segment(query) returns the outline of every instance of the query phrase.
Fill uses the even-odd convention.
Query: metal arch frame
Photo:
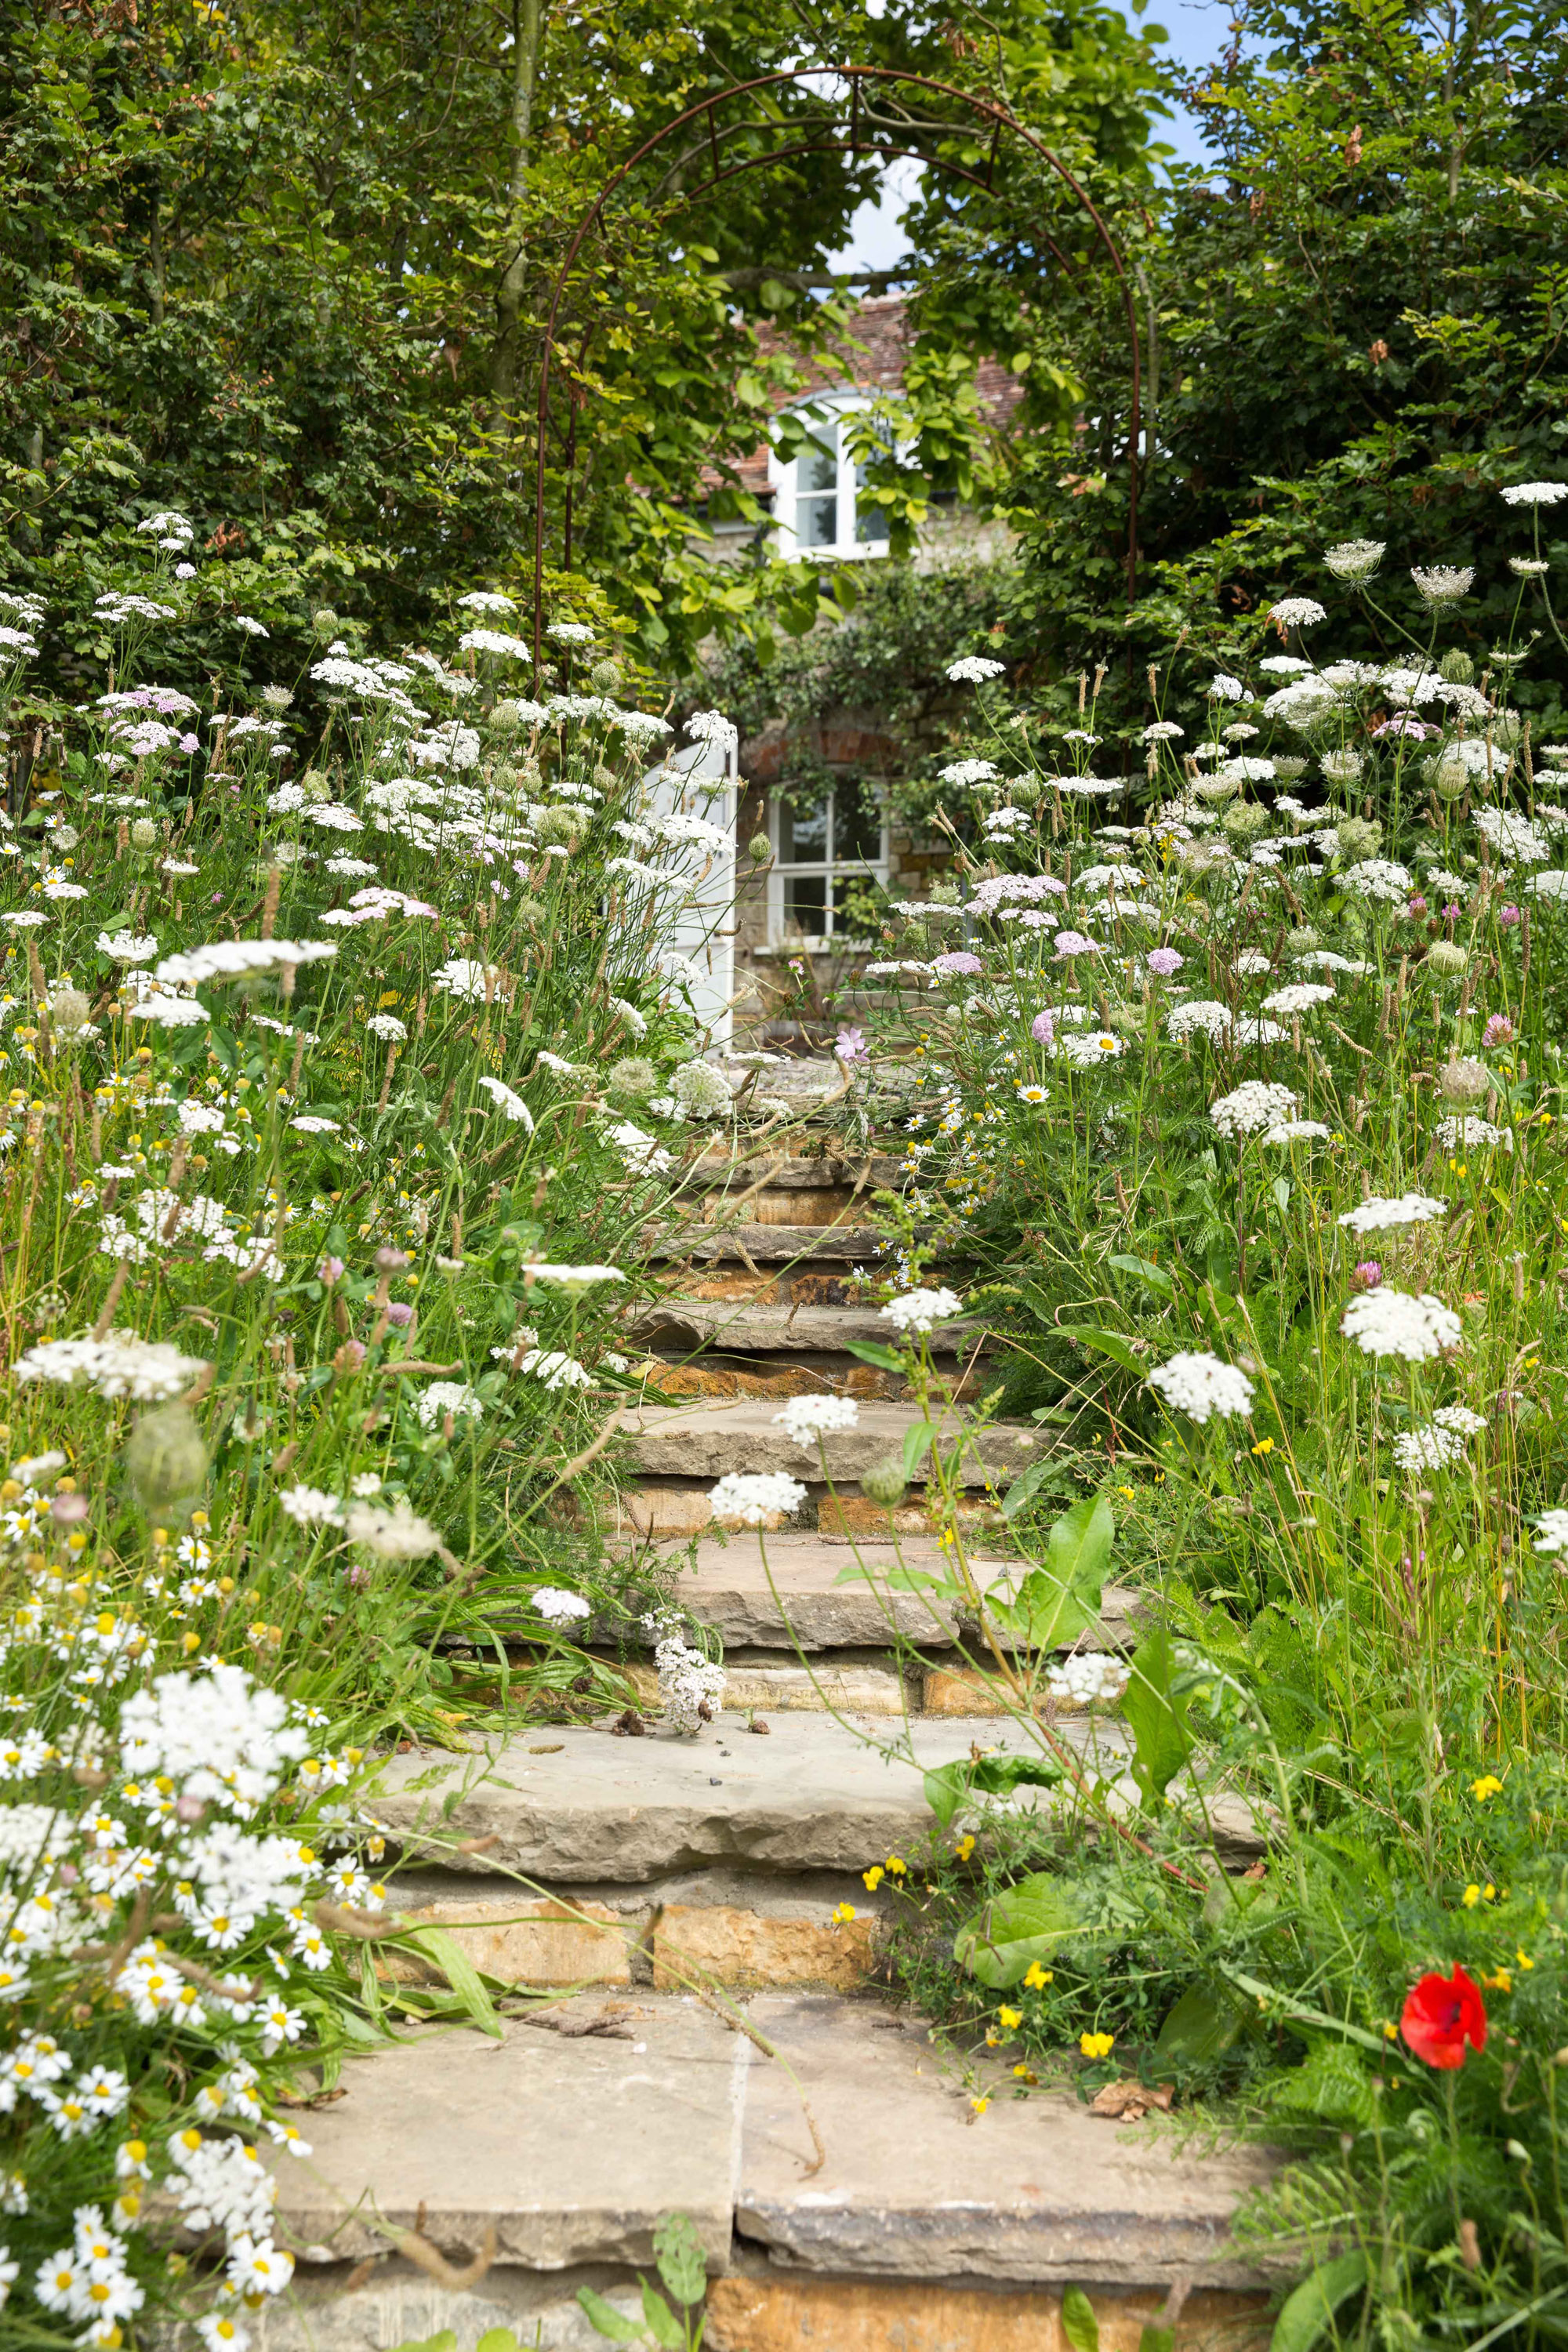
[[[552,357],[559,348],[557,328],[561,306],[584,242],[595,227],[603,229],[609,201],[643,160],[682,129],[706,117],[713,165],[708,176],[680,197],[685,204],[710,193],[725,180],[810,154],[876,152],[914,158],[989,191],[1002,131],[1016,133],[1058,177],[1086,213],[1112,268],[1122,298],[1131,363],[1131,391],[1127,447],[1129,478],[1126,572],[1128,604],[1135,600],[1138,566],[1138,461],[1141,435],[1142,350],[1131,282],[1105,218],[1078,178],[1049,147],[1003,104],[928,77],[889,67],[818,65],[774,71],[709,94],[648,136],[611,175],[574,230],[553,283],[543,338],[538,397],[533,568],[533,655],[536,677],[541,665],[543,623],[544,525]],[[814,138],[721,168],[715,117],[719,109],[752,92],[825,79],[849,84],[851,101],[848,140]],[[910,147],[894,147],[860,136],[860,89],[890,84],[954,100],[993,129],[985,175]],[[570,560],[570,472],[575,455],[575,414],[567,437],[567,563]],[[1047,233],[1042,239],[1064,268],[1069,265]],[[942,132],[957,127],[933,123],[908,126]]]

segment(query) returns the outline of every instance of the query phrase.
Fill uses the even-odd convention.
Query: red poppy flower
[[[1456,1964],[1449,1979],[1432,1972],[1422,1976],[1408,1994],[1402,2012],[1401,2028],[1405,2040],[1415,2056],[1435,2068],[1451,2070],[1463,2065],[1467,2042],[1479,2053],[1484,2050],[1487,2039],[1487,2013],[1480,1990],[1460,1964]]]

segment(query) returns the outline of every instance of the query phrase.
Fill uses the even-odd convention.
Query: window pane
[[[889,540],[889,519],[886,509],[873,504],[865,504],[857,497],[856,505],[856,536],[858,542],[868,544],[883,544]],[[857,488],[864,482],[867,469],[863,463],[856,468]]]
[[[811,877],[785,877],[784,882],[784,925],[785,933],[796,932],[806,937],[821,937],[825,933],[827,884],[825,876]]]
[[[836,423],[814,426],[812,438],[803,446],[797,462],[797,491],[804,493],[837,490],[837,486],[838,429]]]
[[[835,863],[840,866],[876,862],[880,857],[882,824],[880,808],[872,788],[863,779],[837,785],[835,799]]]
[[[827,835],[827,799],[826,795],[815,802],[784,803],[781,805],[779,819],[779,861],[782,866],[825,861],[826,855]]]
[[[837,498],[833,492],[797,499],[796,533],[800,544],[806,547],[827,547],[836,545],[837,541]]]

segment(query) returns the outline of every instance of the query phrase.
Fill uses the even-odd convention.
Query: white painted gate
[[[727,846],[720,852],[700,845],[662,847],[659,861],[687,880],[685,891],[669,890],[663,944],[695,970],[688,984],[698,1020],[715,1045],[727,1045],[731,1037],[734,983],[737,767],[735,743],[700,741],[670,754],[665,762],[644,777],[650,816],[679,812],[699,817],[723,830]]]

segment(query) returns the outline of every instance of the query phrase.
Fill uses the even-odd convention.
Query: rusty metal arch
[[[1129,481],[1126,568],[1128,603],[1135,599],[1138,565],[1138,457],[1141,435],[1142,350],[1131,282],[1107,221],[1078,178],[1049,147],[1003,104],[928,77],[888,67],[818,65],[775,71],[708,94],[651,134],[610,175],[573,234],[552,286],[542,351],[538,399],[533,566],[533,654],[536,677],[542,656],[545,510],[551,416],[552,360],[563,347],[557,331],[562,304],[584,241],[595,228],[603,229],[610,200],[645,158],[682,130],[706,120],[712,163],[705,179],[680,194],[683,204],[696,201],[731,178],[813,154],[876,152],[892,159],[905,155],[990,191],[1002,132],[1016,134],[1048,165],[1081,205],[1113,269],[1125,314],[1131,370],[1127,454]],[[826,79],[850,86],[848,139],[816,137],[721,167],[716,119],[719,109],[765,89]],[[914,147],[896,147],[860,133],[860,91],[888,85],[919,90],[955,101],[993,131],[985,175]],[[575,455],[575,407],[566,439],[565,563],[571,564],[571,473]],[[909,124],[908,130],[952,135],[958,126],[935,121]],[[1041,239],[1065,268],[1070,266],[1047,232]],[[829,115],[822,128],[839,127]]]

